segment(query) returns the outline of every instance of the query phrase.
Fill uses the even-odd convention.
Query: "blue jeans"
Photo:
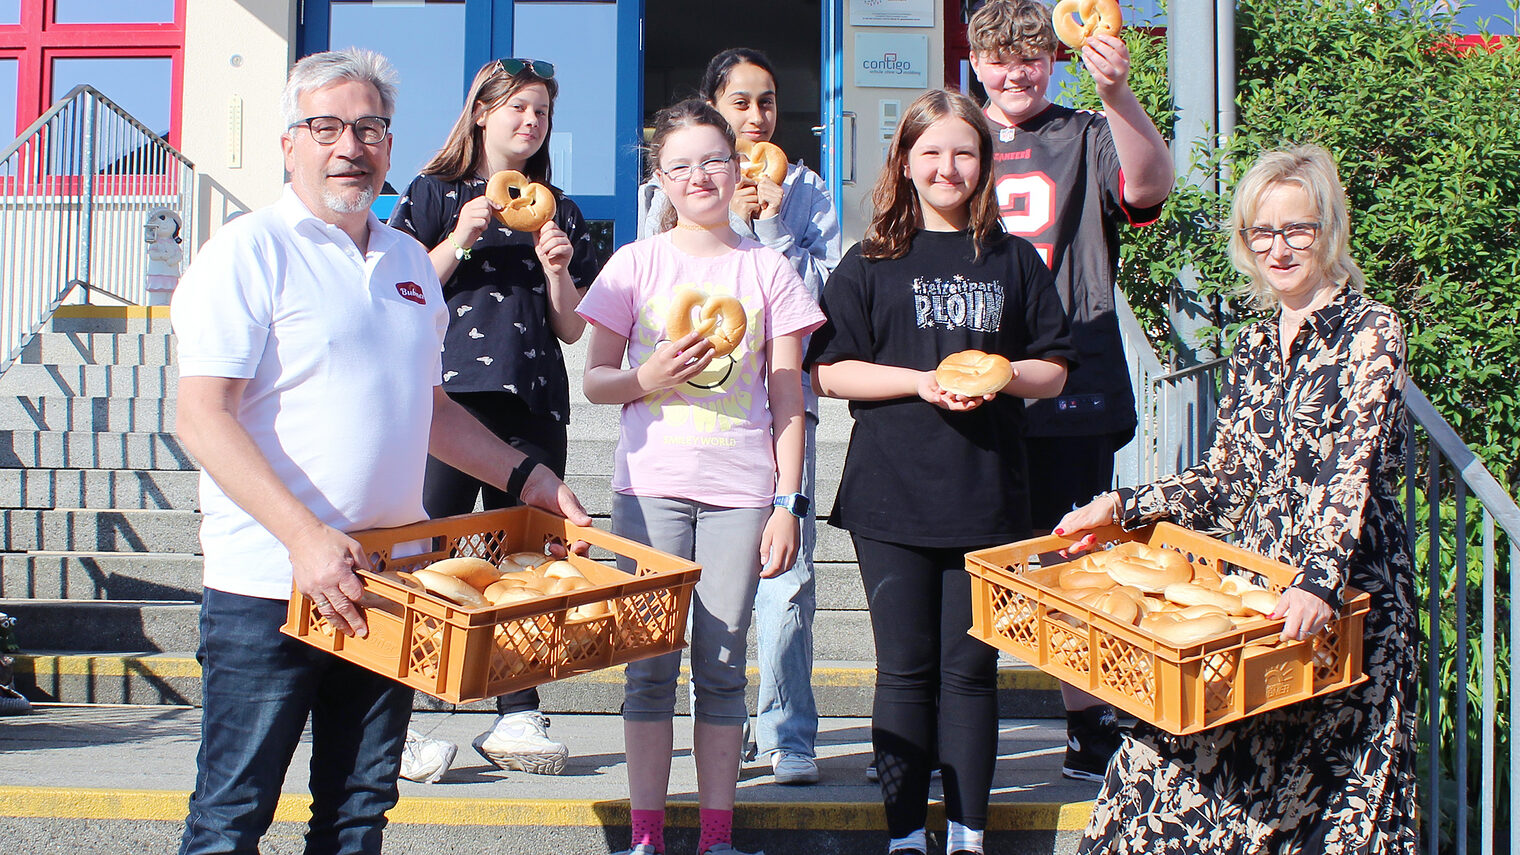
[[[287,602],[205,589],[200,618],[201,641],[198,654],[203,676],[203,717],[196,783],[179,852],[183,855],[214,853],[257,853],[259,840],[272,821],[288,765],[310,717],[312,733],[310,784],[312,803],[305,852],[309,855],[379,853],[386,812],[397,803],[399,763],[412,705],[413,690],[278,632],[286,617]]]
[[[816,513],[812,507],[802,522],[800,550],[792,568],[779,576],[761,579],[755,602],[759,676],[756,737],[758,751],[763,755],[777,750],[814,757],[818,717],[811,681],[813,662],[813,626],[816,603],[816,592],[813,556],[816,534]],[[801,492],[816,501],[815,486],[817,416],[806,415],[806,442]]]

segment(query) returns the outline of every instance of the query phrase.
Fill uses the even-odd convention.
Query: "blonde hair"
[[[1054,28],[1051,9],[1039,0],[989,0],[972,15],[968,25],[968,43],[973,54],[988,54],[1011,53],[1021,57],[1028,57],[1040,54],[1054,55],[1057,51],[1058,41]]]
[[[1259,256],[1250,250],[1240,231],[1253,224],[1262,199],[1272,190],[1285,185],[1298,186],[1307,194],[1315,209],[1320,226],[1311,251],[1328,278],[1358,291],[1365,286],[1365,276],[1349,254],[1350,225],[1346,195],[1331,153],[1319,145],[1301,145],[1262,153],[1236,185],[1231,211],[1230,254],[1234,267],[1248,279],[1240,294],[1260,310],[1276,306],[1276,297],[1261,271]]]
[[[901,258],[908,252],[913,236],[922,225],[921,201],[911,180],[905,173],[911,148],[934,123],[946,119],[961,119],[977,133],[980,171],[977,184],[967,202],[969,223],[975,255],[978,259],[984,243],[1003,234],[993,190],[993,146],[990,129],[980,109],[965,95],[945,90],[929,90],[913,101],[905,111],[889,148],[884,166],[873,191],[872,200],[875,213],[862,243],[863,254],[869,259]]]
[[[538,150],[526,160],[523,172],[531,181],[548,184],[551,178],[549,143],[552,133],[553,111],[558,89],[556,79],[539,77],[528,65],[517,73],[508,75],[498,60],[493,60],[479,69],[472,83],[464,106],[443,146],[421,170],[421,174],[434,175],[445,181],[458,181],[476,173],[485,159],[483,139],[484,129],[476,124],[476,119],[505,103],[512,95],[531,85],[542,84],[550,100],[543,141]]]

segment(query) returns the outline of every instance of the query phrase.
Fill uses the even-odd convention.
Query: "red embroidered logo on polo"
[[[402,282],[395,284],[399,295],[405,299],[420,305],[426,305],[425,293],[421,287],[415,283],[410,281]]]

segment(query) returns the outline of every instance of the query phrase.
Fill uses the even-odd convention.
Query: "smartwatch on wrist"
[[[776,496],[773,501],[773,507],[783,508],[798,519],[806,517],[811,503],[807,496],[799,492],[790,494]]]

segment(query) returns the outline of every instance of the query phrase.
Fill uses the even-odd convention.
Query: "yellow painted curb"
[[[199,664],[194,658],[156,655],[131,656],[49,655],[16,656],[16,672],[47,676],[92,676],[101,677],[150,676],[168,678],[198,678],[202,674]],[[1057,691],[1060,683],[1053,677],[1032,668],[1003,668],[998,673],[998,689],[1006,690]],[[874,680],[871,668],[845,668],[821,667],[814,669],[812,685],[838,688],[869,687]],[[615,667],[567,678],[569,683],[623,684],[623,668]],[[758,668],[749,668],[748,673],[751,682],[759,679]]]
[[[627,825],[629,820],[627,800],[492,799],[403,796],[387,816],[393,824],[504,827],[523,826],[566,827]],[[42,787],[0,787],[0,817],[181,822],[188,808],[189,792]],[[735,827],[754,830],[851,831],[885,831],[884,813],[878,803],[842,803],[742,802],[736,805]],[[1078,831],[1085,827],[1092,808],[1092,802],[1056,803],[1033,802],[1022,804],[993,803],[989,808],[988,831]],[[309,817],[309,795],[286,793],[280,797],[274,821],[305,822]],[[674,827],[693,828],[700,826],[696,803],[675,803],[670,806],[667,822]],[[931,805],[929,822],[933,828],[945,824],[942,805]]]
[[[147,319],[162,319],[166,320],[170,318],[170,306],[109,306],[87,305],[64,305],[55,310],[55,316],[67,318]]]

